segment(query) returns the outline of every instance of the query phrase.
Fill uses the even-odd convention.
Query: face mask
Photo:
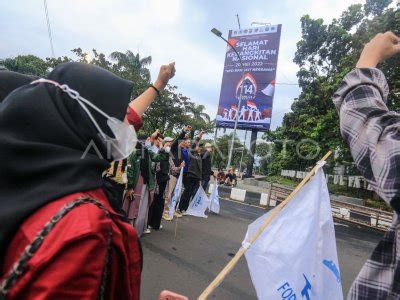
[[[115,161],[127,158],[135,149],[137,141],[136,133],[134,127],[108,115],[85,98],[81,97],[78,92],[70,88],[65,84],[61,85],[55,81],[44,79],[34,80],[31,84],[40,83],[49,83],[54,85],[69,95],[72,99],[76,100],[89,117],[98,131],[100,136],[107,148],[107,157],[111,156]],[[86,105],[88,105],[102,115],[107,119],[107,124],[115,137],[114,139],[106,135],[100,127],[89,110]]]
[[[171,147],[164,147],[164,151],[167,153],[170,153]]]
[[[146,148],[150,148],[151,146],[151,142],[149,141],[145,141],[144,147],[145,145]]]

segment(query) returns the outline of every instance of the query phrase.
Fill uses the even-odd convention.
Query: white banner
[[[186,215],[194,215],[192,216],[207,218],[207,215],[205,215],[205,212],[209,205],[209,201],[207,196],[202,186],[200,185],[188,208],[186,212]]]
[[[209,199],[209,210],[214,213],[219,214],[220,210],[219,197],[218,191],[218,187],[217,180],[214,180],[214,183],[212,192]]]
[[[254,243],[249,248],[245,254],[253,283],[259,299],[285,299],[289,300],[300,299],[304,300],[323,299],[332,299],[339,300],[343,298],[339,267],[336,248],[335,235],[328,191],[323,171],[319,169],[316,174],[281,211]],[[243,245],[250,245],[246,242],[254,234],[264,221],[268,213],[258,219],[249,226]]]
[[[183,168],[181,168],[180,174],[175,187],[172,198],[170,202],[169,211],[169,216],[171,220],[173,219],[176,205],[179,198],[181,194],[182,187],[183,173]]]

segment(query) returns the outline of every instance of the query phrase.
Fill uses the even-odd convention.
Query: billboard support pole
[[[217,133],[218,129],[216,126],[215,131],[214,137],[214,141],[216,144]]]
[[[242,166],[243,159],[245,147],[246,143],[247,135],[248,130],[245,130],[245,135],[244,139],[243,148],[241,156],[241,158],[239,166],[239,174],[241,174]]]
[[[247,168],[246,177],[252,177],[254,162],[255,159],[254,158],[256,150],[256,146],[257,136],[258,133],[257,129],[252,129],[251,133],[250,148],[249,158]]]
[[[243,92],[243,85],[242,83],[241,88],[238,103],[237,111],[235,116],[235,120],[233,133],[232,135],[231,146],[229,150],[228,162],[227,165],[226,170],[230,170],[229,169],[231,165],[233,151],[235,138],[236,134],[238,121],[239,117],[239,112],[241,105],[242,96]],[[244,68],[242,63],[241,63],[243,71],[241,82],[243,83],[244,73]],[[237,54],[239,58],[240,58],[239,54]]]

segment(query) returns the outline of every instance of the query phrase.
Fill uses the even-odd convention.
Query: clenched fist
[[[173,62],[167,65],[162,65],[159,72],[158,77],[154,85],[160,91],[164,89],[168,82],[175,74],[175,62]]]
[[[372,68],[377,66],[377,64],[384,60],[389,58],[394,55],[400,53],[400,38],[391,32],[387,32],[383,34],[379,32],[370,42],[366,44],[363,50],[357,65],[358,68]]]

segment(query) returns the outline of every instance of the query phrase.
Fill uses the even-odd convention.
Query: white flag
[[[176,205],[179,198],[180,197],[182,188],[183,168],[181,168],[180,174],[177,181],[176,186],[175,186],[172,198],[170,202],[169,209],[169,216],[171,220],[173,219]]]
[[[324,299],[343,299],[342,289],[337,255],[334,228],[328,190],[322,169],[320,168],[315,175],[281,211],[253,244],[249,248],[245,254],[253,283],[259,299],[299,299],[303,300]],[[268,213],[250,224],[243,244],[249,246],[247,242],[265,220]]]
[[[210,196],[209,203],[209,210],[217,214],[219,214],[220,210],[219,198],[218,191],[218,187],[217,180],[214,180],[213,190]]]
[[[202,186],[200,185],[188,208],[186,212],[186,215],[191,215],[199,217],[207,218],[207,215],[205,215],[205,212],[209,205],[209,201],[207,196]]]

